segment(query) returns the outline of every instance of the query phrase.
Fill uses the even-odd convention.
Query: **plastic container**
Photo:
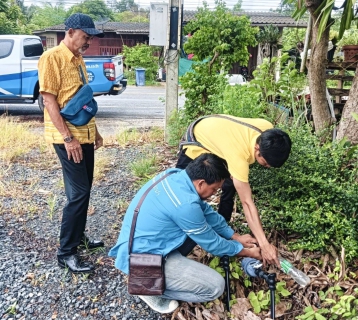
[[[135,69],[136,73],[136,85],[139,86],[144,86],[145,84],[145,69],[143,68],[137,68]]]
[[[281,266],[281,270],[285,273],[291,276],[293,280],[295,280],[300,286],[304,287],[310,283],[310,278],[303,272],[294,267],[290,262],[286,260],[281,257],[279,257],[279,259]]]

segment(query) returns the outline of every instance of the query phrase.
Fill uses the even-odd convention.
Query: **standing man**
[[[254,203],[249,182],[249,166],[256,161],[261,165],[267,168],[274,167],[281,167],[288,158],[291,148],[291,141],[288,134],[279,129],[274,129],[271,123],[263,119],[240,118],[227,115],[213,115],[200,118],[190,125],[181,144],[181,149],[176,167],[184,169],[193,159],[204,153],[210,152],[226,160],[231,177],[224,182],[218,211],[229,222],[233,210],[235,189],[239,196],[247,222],[259,244],[264,263],[280,265],[278,258],[277,248],[269,243],[264,233],[257,209]],[[196,245],[188,237],[187,244],[188,251]]]
[[[204,302],[214,300],[222,295],[225,287],[224,278],[216,271],[207,266],[188,258],[181,254],[181,247],[188,236],[208,252],[218,256],[225,255],[261,259],[260,248],[256,246],[257,240],[249,235],[239,235],[227,224],[224,218],[215,211],[205,200],[217,192],[225,178],[229,177],[226,161],[212,154],[206,153],[195,159],[185,170],[171,169],[159,174],[143,186],[135,196],[126,212],[117,243],[109,252],[109,256],[115,257],[115,266],[124,273],[129,274],[129,259],[128,244],[134,211],[143,195],[153,183],[159,179],[166,173],[172,173],[151,189],[142,202],[136,223],[132,247],[132,253],[144,253],[159,254],[166,258],[164,267],[166,287],[163,296],[138,296],[154,310],[161,313],[172,313],[178,306],[177,300],[192,302]]]
[[[103,241],[90,241],[84,234],[94,170],[94,151],[103,145],[103,140],[97,129],[94,118],[91,119],[87,125],[75,126],[71,124],[60,115],[60,111],[71,99],[83,84],[81,79],[80,68],[87,70],[82,56],[90,46],[94,36],[103,37],[103,33],[95,28],[93,21],[88,15],[77,13],[72,15],[65,21],[66,31],[64,40],[57,46],[43,53],[38,63],[40,91],[43,97],[45,106],[44,112],[45,134],[46,141],[53,144],[62,166],[65,190],[68,201],[63,211],[60,235],[60,246],[57,254],[59,267],[67,268],[74,273],[91,273],[94,269],[93,264],[81,261],[77,255],[77,246],[86,245],[90,250],[104,246]]]

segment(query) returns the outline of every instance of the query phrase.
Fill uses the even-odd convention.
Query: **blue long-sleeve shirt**
[[[135,230],[132,251],[134,253],[150,253],[165,256],[182,245],[188,236],[205,250],[214,255],[221,256],[225,255],[234,256],[243,249],[241,243],[230,239],[235,232],[228,225],[223,217],[213,210],[211,206],[201,199],[185,170],[175,169],[170,169],[158,175],[144,185],[135,196],[126,212],[117,244],[110,250],[109,255],[116,258],[115,266],[128,275],[129,268],[128,242],[134,211],[141,197],[151,184],[168,172],[174,172],[156,185],[147,195],[141,207],[138,217]]]

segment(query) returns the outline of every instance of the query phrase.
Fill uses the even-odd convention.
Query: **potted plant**
[[[345,31],[341,39],[338,43],[338,46],[341,47],[344,54],[344,61],[349,62],[354,62],[358,61],[358,30],[354,28],[355,29],[350,29]]]

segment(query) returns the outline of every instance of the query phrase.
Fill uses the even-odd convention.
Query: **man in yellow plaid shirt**
[[[102,241],[90,241],[85,234],[85,229],[94,169],[94,151],[103,145],[103,140],[97,129],[94,117],[84,126],[73,126],[60,115],[60,111],[71,99],[83,84],[82,82],[79,68],[87,70],[82,56],[88,48],[94,36],[103,37],[103,33],[96,29],[92,19],[87,15],[77,13],[72,15],[65,21],[66,33],[64,40],[57,46],[45,52],[41,57],[38,63],[40,91],[43,97],[45,106],[44,114],[45,132],[46,141],[53,144],[62,166],[66,195],[68,201],[63,211],[60,235],[60,246],[57,254],[59,267],[65,268],[74,273],[89,273],[94,270],[94,266],[88,262],[81,261],[77,253],[77,247],[84,244],[91,250],[105,245]]]

